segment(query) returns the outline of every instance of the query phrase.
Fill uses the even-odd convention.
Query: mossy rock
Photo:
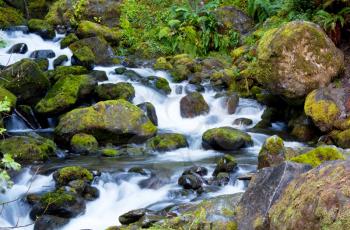
[[[46,92],[50,84],[49,81],[37,64],[33,61],[29,59],[24,59],[19,61],[0,72],[0,85],[8,90],[17,96],[18,103],[29,104],[36,103]]]
[[[158,58],[153,66],[154,69],[159,70],[172,70],[173,68],[172,64],[170,62],[169,63],[165,57],[161,57],[159,58]]]
[[[28,21],[28,27],[30,31],[39,35],[44,39],[53,39],[55,36],[55,31],[51,24],[50,25],[47,21],[39,19],[32,19]]]
[[[78,180],[82,180],[86,182],[91,183],[93,179],[93,175],[90,171],[85,168],[78,166],[69,166],[60,169],[56,171],[53,175],[53,177],[57,185],[57,187],[68,185],[70,181]]]
[[[226,33],[226,34],[231,31],[237,31],[241,34],[246,34],[252,30],[254,25],[254,23],[252,19],[246,14],[242,11],[233,6],[224,6],[217,8],[214,12],[214,14],[218,22],[219,28],[221,32],[222,33]]]
[[[180,100],[180,112],[182,117],[187,118],[191,118],[209,113],[210,108],[209,107],[209,106],[202,95],[203,94],[201,94],[197,92],[193,92],[184,97]]]
[[[147,116],[152,122],[154,125],[158,126],[158,119],[155,107],[152,103],[148,102],[145,102],[137,105],[140,109],[144,111]]]
[[[92,78],[87,75],[80,75],[76,76],[72,75],[67,76],[59,79],[49,91],[45,97],[39,101],[35,108],[36,112],[43,115],[52,116],[60,114],[66,111],[76,104],[80,98],[86,98],[93,93],[96,82]]]
[[[69,34],[63,38],[60,42],[60,45],[61,49],[67,48],[69,45],[79,40],[79,38],[73,33],[71,33]]]
[[[231,69],[225,69],[218,71],[214,71],[210,76],[210,83],[213,88],[217,90],[230,89],[234,88],[235,86],[235,72]]]
[[[0,141],[0,149],[1,153],[5,154],[9,154],[17,161],[21,163],[26,163],[24,164],[31,163],[40,162],[48,160],[49,156],[55,155],[56,147],[55,143],[51,140],[41,137],[19,136],[14,136]]]
[[[9,91],[6,89],[2,87],[0,87],[0,101],[4,101],[6,99],[10,104],[11,110],[15,108],[16,107],[17,97]]]
[[[220,173],[232,173],[238,170],[238,165],[236,160],[232,155],[226,154],[225,155],[225,156],[220,158],[214,170],[213,175],[214,177],[218,177]]]
[[[118,44],[121,39],[121,34],[119,30],[109,28],[109,27],[89,21],[84,20],[79,23],[76,33],[79,38],[85,38],[98,36],[102,37],[113,45],[118,45]]]
[[[67,55],[61,55],[57,57],[53,62],[53,67],[55,68],[62,65],[66,62],[68,61],[68,59]]]
[[[207,130],[202,136],[202,144],[204,148],[220,150],[237,150],[241,148],[251,146],[253,143],[250,135],[242,131],[229,127],[223,127],[219,128],[215,128]]]
[[[96,57],[95,56],[91,49],[87,46],[83,46],[83,47],[77,49],[73,51],[73,55],[71,60],[73,65],[83,66],[89,70],[92,70],[94,66]]]
[[[348,130],[340,131],[334,131],[330,133],[331,138],[335,141],[336,145],[341,148],[346,149],[350,148],[350,129],[346,129]]]
[[[54,69],[56,70],[51,70],[46,72],[46,74],[49,79],[52,83],[54,83],[61,78],[65,77],[69,75],[79,75],[88,74],[89,72],[90,71],[86,68],[82,66],[59,66]]]
[[[157,127],[152,123],[140,108],[122,99],[117,100],[112,100],[100,102],[90,107],[75,109],[61,117],[58,125],[55,130],[56,137],[58,141],[68,142],[74,134],[81,133],[91,134],[99,141],[116,144],[124,144],[132,142],[138,142],[143,141],[155,135],[157,131]]]
[[[149,86],[153,88],[159,92],[165,95],[169,95],[171,93],[171,89],[169,83],[165,78],[153,76],[148,76],[150,77],[147,77],[145,85]]]
[[[25,20],[20,12],[15,9],[8,7],[0,7],[0,29],[4,29],[8,28],[12,26],[17,26],[25,24]]]
[[[97,152],[98,147],[98,143],[95,137],[94,136],[82,133],[78,134],[75,134],[72,138],[70,142],[71,149],[76,153],[83,154],[85,154]]]
[[[349,161],[332,161],[323,164],[301,175],[290,183],[286,188],[281,196],[269,211],[270,229],[280,229],[282,225],[286,229],[349,229],[350,225],[349,221],[350,215],[349,208],[350,200],[349,196],[350,178],[350,166]]]
[[[313,90],[327,85],[335,77],[341,72],[344,66],[344,55],[333,43],[323,30],[318,26],[310,22],[300,21],[294,21],[283,25],[279,28],[266,32],[260,41],[257,49],[258,57],[255,70],[255,74],[259,82],[274,93],[281,95],[295,102],[295,99],[303,99],[307,94]]]
[[[285,157],[286,150],[285,148],[283,139],[275,135],[266,139],[259,153],[258,158],[258,169],[264,168],[265,167],[269,167],[276,166],[285,161],[286,155]]]
[[[288,159],[291,161],[299,163],[308,164],[312,166],[312,167],[316,167],[326,161],[342,160],[346,160],[343,154],[340,150],[333,146],[320,146],[308,152],[295,157]]]
[[[121,152],[116,149],[112,148],[104,148],[100,151],[102,156],[109,157],[115,157],[122,154],[121,153]]]
[[[162,133],[164,134],[159,134],[156,136],[148,140],[146,144],[147,148],[151,149],[154,151],[163,152],[175,150],[181,148],[183,148],[188,147],[188,143],[185,136],[181,134],[173,133]]]
[[[96,87],[95,91],[99,100],[112,100],[123,99],[131,102],[134,99],[135,95],[135,91],[133,86],[129,83],[123,82],[122,82],[114,84],[110,83],[106,84],[101,84]]]

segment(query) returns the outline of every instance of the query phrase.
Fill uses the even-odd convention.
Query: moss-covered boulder
[[[252,145],[252,140],[250,135],[242,131],[229,127],[222,127],[220,128],[216,128],[210,129],[203,133],[202,138],[202,144],[204,148],[214,149],[219,150],[237,150],[243,147],[246,147]]]
[[[259,153],[258,158],[258,169],[262,169],[260,168],[275,166],[281,163],[285,160],[286,156],[285,157],[286,150],[285,148],[283,139],[275,135],[270,137],[266,139]]]
[[[209,106],[202,95],[203,94],[201,94],[197,92],[193,92],[184,97],[180,100],[180,112],[182,117],[186,118],[190,118],[202,115],[209,113]]]
[[[173,67],[171,63],[164,57],[161,57],[157,59],[153,66],[154,69],[159,70],[169,70],[173,69]]]
[[[28,21],[28,27],[30,31],[39,35],[44,39],[53,39],[55,36],[55,31],[51,24],[50,24],[44,20],[38,19],[32,19]]]
[[[8,7],[0,7],[0,29],[5,29],[10,27],[13,26],[23,25],[25,22],[25,20],[20,12],[12,8]]]
[[[313,91],[306,97],[304,108],[305,114],[311,118],[315,124],[321,131],[326,132],[336,129],[341,130],[345,130],[350,128],[349,109],[350,94],[347,87],[336,87],[332,84],[327,87],[321,88]]]
[[[76,180],[82,180],[89,183],[92,182],[93,178],[93,174],[88,170],[82,167],[78,166],[70,166],[59,169],[53,175],[54,180],[55,180],[57,187],[64,186],[69,184],[69,182]]]
[[[140,109],[144,111],[147,116],[152,122],[154,125],[158,126],[158,119],[155,107],[152,103],[148,102],[145,102],[137,105]]]
[[[6,89],[2,87],[0,87],[0,101],[4,101],[6,99],[10,104],[11,110],[16,107],[17,97],[9,91]]]
[[[72,65],[74,65],[83,66],[89,70],[92,70],[94,67],[96,57],[95,56],[91,49],[87,46],[83,46],[73,51],[73,57],[72,55],[71,61]]]
[[[79,40],[79,38],[73,33],[71,33],[69,34],[63,38],[60,42],[60,45],[61,49],[67,48],[69,45]]]
[[[342,160],[346,160],[344,156],[340,150],[333,146],[320,146],[308,152],[295,157],[290,158],[289,160],[295,162],[299,163],[308,164],[312,166],[312,167],[316,167],[326,161]]]
[[[89,21],[85,20],[84,20],[79,23],[76,33],[79,38],[85,38],[98,36],[102,37],[113,45],[118,45],[119,42],[121,38],[121,34],[118,30],[112,29],[106,26]]]
[[[69,46],[73,53],[73,57],[78,51],[78,57],[84,58],[84,59],[88,58],[89,62],[87,63],[90,63],[90,59],[93,59],[93,64],[98,65],[109,65],[113,64],[113,58],[115,58],[113,50],[111,47],[104,38],[100,37],[91,37],[83,39],[82,39],[71,44]]]
[[[213,176],[217,178],[220,173],[232,173],[238,170],[238,165],[236,160],[232,155],[226,154],[225,156],[220,158],[218,161],[216,166],[213,172]]]
[[[88,74],[89,72],[90,71],[86,68],[82,66],[59,66],[54,70],[50,70],[46,72],[46,75],[50,81],[50,82],[54,83],[61,78],[70,75],[79,75]]]
[[[0,152],[3,154],[9,154],[17,161],[21,163],[30,163],[46,161],[49,157],[55,155],[56,149],[56,145],[52,140],[41,137],[19,136],[14,136],[9,138],[0,140]]]
[[[84,154],[92,153],[97,152],[98,147],[98,143],[95,137],[94,136],[82,133],[78,133],[80,134],[75,134],[71,139],[70,144],[71,148],[75,153]]]
[[[280,229],[282,225],[284,229],[350,229],[349,221],[350,215],[349,211],[350,205],[349,191],[350,183],[350,161],[334,161],[325,163],[314,169],[302,175],[290,183],[283,193],[280,198],[271,208],[269,212],[270,225],[270,229]]]
[[[340,131],[334,131],[330,133],[330,136],[336,145],[341,148],[346,149],[350,148],[350,129],[346,129],[348,130]]]
[[[58,141],[68,142],[74,134],[81,133],[91,134],[99,141],[117,144],[125,144],[131,142],[136,142],[143,141],[155,135],[157,131],[157,127],[152,123],[140,108],[122,99],[114,100],[100,102],[90,107],[76,109],[69,112],[61,117],[58,125],[55,130],[56,137]]]
[[[134,99],[135,95],[135,91],[133,86],[129,83],[123,82],[122,82],[114,84],[112,83],[105,84],[101,84],[96,87],[95,91],[99,100],[112,100],[123,99],[131,102]]]
[[[240,10],[234,7],[230,6],[223,6],[225,7],[220,7],[215,10],[214,12],[217,20],[218,20],[219,28],[222,32],[228,32],[232,30],[238,31],[239,33],[244,34],[248,33],[253,27],[254,23],[252,19],[243,12]]]
[[[344,66],[344,56],[342,52],[338,50],[322,29],[318,26],[310,22],[298,21],[294,21],[283,25],[279,28],[266,32],[260,41],[257,50],[258,56],[255,73],[260,83],[261,83],[274,94],[278,94],[290,99],[300,99],[313,90],[327,85],[335,77],[341,72]]]
[[[164,134],[159,134],[156,136],[148,140],[146,144],[147,148],[151,149],[154,151],[164,152],[167,151],[171,151],[176,149],[188,147],[188,143],[185,136],[181,134],[173,133],[162,133]]]
[[[79,76],[71,75],[67,76],[59,79],[49,91],[45,97],[39,101],[35,108],[36,112],[43,115],[52,116],[60,114],[66,111],[76,104],[79,99],[86,98],[93,93],[96,82],[92,78],[87,75],[77,75]]]
[[[108,147],[104,148],[100,150],[102,156],[107,157],[115,157],[121,155],[123,155],[122,152],[114,148]]]
[[[150,76],[146,78],[146,80],[145,85],[149,86],[161,93],[165,95],[167,95],[171,93],[171,89],[169,83],[165,78],[153,76]]]
[[[40,198],[39,202],[34,205],[30,213],[31,220],[36,220],[36,218],[42,216],[40,215],[46,214],[60,217],[65,218],[71,218],[77,216],[85,211],[85,204],[84,200],[75,194],[70,192],[65,191],[62,189],[55,191],[46,193]]]
[[[55,68],[62,65],[66,62],[68,61],[68,59],[67,55],[61,55],[57,57],[53,62],[53,67]]]
[[[37,64],[33,61],[28,59],[24,59],[19,61],[0,72],[0,85],[8,90],[17,96],[18,103],[31,104],[37,102],[46,92],[50,84],[49,81]]]

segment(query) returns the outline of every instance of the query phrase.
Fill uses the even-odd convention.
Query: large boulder
[[[155,135],[157,131],[157,127],[153,124],[140,108],[122,99],[114,100],[100,102],[90,107],[75,109],[62,116],[55,130],[56,137],[58,141],[62,141],[68,143],[73,135],[79,133],[84,133],[93,135],[98,141],[114,143],[115,144],[125,144],[129,142],[136,142],[143,141]]]
[[[240,130],[229,127],[223,127],[219,128],[215,128],[208,130],[202,134],[202,144],[204,148],[220,150],[237,150],[243,147],[246,147],[252,145],[252,140],[250,135]]]
[[[117,30],[110,29],[109,27],[89,21],[84,20],[79,23],[76,33],[79,38],[85,38],[99,36],[103,37],[103,38],[114,45],[118,45],[120,38],[121,40],[121,35],[119,31]]]
[[[236,210],[238,225],[239,229],[268,229],[268,212],[273,204],[280,198],[284,190],[292,180],[296,178],[301,174],[306,172],[312,168],[307,165],[300,164],[289,162],[285,162],[275,167],[265,168],[261,170],[254,176],[242,198],[238,204]],[[284,226],[283,224],[279,226]]]
[[[341,72],[344,66],[344,56],[342,52],[338,50],[322,29],[318,26],[310,22],[298,21],[293,21],[282,26],[278,29],[274,29],[265,33],[259,43],[257,51],[258,55],[256,70],[257,79],[261,83],[268,89],[275,94],[281,95],[288,99],[301,99],[306,95],[313,90],[327,85],[335,77]]]
[[[202,115],[209,113],[209,106],[202,95],[201,94],[197,92],[193,92],[182,98],[180,102],[180,112],[182,117],[186,118],[190,118]]]
[[[57,186],[64,186],[68,185],[71,181],[78,180],[82,180],[89,183],[92,182],[93,178],[93,174],[88,170],[79,166],[69,166],[60,169],[56,171],[53,175],[53,177],[55,181]]]
[[[112,100],[123,99],[131,102],[134,99],[135,95],[135,90],[131,83],[123,82],[118,82],[120,83],[112,84],[114,83],[101,84],[96,87],[95,91],[99,100]]]
[[[144,111],[148,118],[152,121],[154,125],[158,126],[158,119],[155,107],[152,103],[148,102],[145,102],[137,105],[140,109]]]
[[[83,154],[93,153],[97,152],[98,147],[98,143],[96,139],[91,135],[86,134],[82,133],[78,133],[80,134],[75,134],[72,138],[70,142],[70,144],[72,151],[76,153]]]
[[[66,111],[76,104],[79,99],[85,98],[92,94],[94,90],[96,83],[92,78],[87,75],[80,75],[76,76],[72,75],[68,75],[68,76],[60,78],[48,92],[46,96],[42,99],[39,102],[35,107],[36,112],[43,115],[51,116],[58,115]]]
[[[44,39],[53,39],[55,36],[55,31],[53,27],[48,23],[44,20],[36,19],[32,19],[28,21],[28,27],[31,33],[32,32],[37,34],[40,36]]]
[[[52,140],[41,137],[19,136],[14,136],[9,138],[0,140],[0,152],[3,154],[9,154],[17,161],[21,163],[30,163],[46,161],[49,157],[55,155],[56,149],[56,145]]]
[[[254,24],[253,20],[243,12],[231,6],[226,6],[218,8],[214,11],[214,12],[219,24],[219,29],[223,31],[223,32],[227,32],[233,30],[237,31],[242,34],[246,34],[247,33],[253,28]]]
[[[334,129],[345,130],[350,128],[349,110],[350,108],[350,95],[349,91],[347,87],[335,87],[334,85],[330,85],[327,87],[321,88],[313,91],[306,97],[304,108],[305,114],[311,118],[315,124],[321,131],[326,132],[330,131]]]
[[[181,148],[188,147],[188,143],[185,136],[181,134],[173,133],[162,133],[164,134],[159,134],[151,139],[147,140],[146,146],[150,149],[154,151],[157,151],[162,152],[175,150]]]
[[[32,104],[38,101],[46,92],[50,84],[48,79],[40,69],[38,65],[33,61],[28,59],[24,59],[19,61],[0,72],[0,86],[1,86],[7,89],[17,96],[18,103]]]
[[[270,229],[303,229],[307,230],[316,229],[350,229],[349,221],[350,215],[349,211],[350,205],[349,189],[350,185],[350,161],[333,161],[325,163],[314,169],[300,176],[289,184],[276,203],[271,208],[269,212],[270,225]]]

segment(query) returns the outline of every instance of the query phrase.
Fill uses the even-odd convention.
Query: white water
[[[216,92],[208,90],[202,94],[210,107],[210,113],[205,115],[190,119],[181,118],[179,102],[185,93],[175,94],[175,88],[180,85],[185,86],[185,83],[179,84],[171,83],[172,93],[168,96],[162,95],[153,90],[138,83],[132,82],[136,92],[136,96],[133,102],[137,104],[144,102],[151,102],[156,108],[160,132],[178,132],[187,136],[190,147],[155,155],[144,161],[146,167],[153,164],[157,166],[163,163],[187,163],[185,167],[180,167],[174,172],[167,182],[156,189],[141,188],[138,183],[147,177],[134,175],[120,179],[123,173],[116,174],[104,173],[98,181],[93,184],[100,190],[100,196],[97,200],[87,203],[86,212],[80,216],[71,220],[63,229],[68,230],[73,230],[85,228],[94,229],[103,229],[110,226],[119,224],[117,217],[128,211],[139,208],[143,208],[151,205],[160,207],[181,202],[188,202],[195,197],[174,196],[174,192],[181,189],[176,183],[184,168],[188,167],[189,162],[207,167],[211,172],[215,166],[214,161],[201,162],[223,154],[212,150],[204,150],[201,146],[201,137],[204,131],[216,127],[229,126],[243,130],[253,127],[259,120],[265,108],[252,99],[240,99],[239,105],[235,114],[229,115],[225,106],[223,98],[214,98]],[[0,64],[7,65],[28,57],[32,51],[39,49],[52,49],[57,56],[64,54],[71,58],[71,51],[67,49],[61,50],[58,42],[44,41],[37,35],[18,32],[9,34],[0,31],[0,36],[8,42],[8,46],[0,50]],[[51,176],[36,176],[33,183],[30,182],[31,175],[29,170],[25,170],[18,178],[14,187],[4,194],[0,195],[1,202],[23,196],[31,183],[29,193],[52,189],[53,181]],[[0,217],[0,228],[4,226],[14,226],[19,218],[18,226],[31,223],[28,214],[30,207],[23,202],[15,202],[6,206]],[[256,161],[256,157],[267,135],[254,133],[249,133],[253,138],[254,146],[242,150],[245,159]],[[244,191],[243,182],[235,182],[223,187],[217,191],[205,195],[209,197],[225,194],[231,194]],[[127,81],[124,76],[114,74],[114,69],[119,66],[107,67],[98,67],[94,69],[106,71],[109,80],[102,83]],[[5,52],[15,43],[24,43],[28,45],[29,50],[25,55],[16,54],[10,55]],[[166,78],[170,81],[170,77],[165,71],[154,71],[150,69],[132,69],[146,77],[152,75]],[[250,127],[236,126],[232,125],[234,119],[243,117],[251,119],[253,123]],[[244,163],[240,166],[238,174],[243,174],[255,169],[256,165]],[[13,131],[29,130],[17,119],[11,125]],[[292,147],[300,143],[286,143]],[[25,229],[33,229],[32,225]],[[50,62],[51,69],[53,58]]]

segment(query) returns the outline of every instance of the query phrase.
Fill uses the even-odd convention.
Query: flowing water
[[[186,193],[177,185],[177,181],[184,169],[194,165],[199,165],[208,168],[210,174],[214,169],[216,160],[224,154],[213,150],[204,150],[201,146],[201,135],[208,129],[218,127],[229,126],[243,130],[247,130],[260,121],[264,107],[254,100],[241,98],[236,113],[232,115],[228,114],[223,98],[215,98],[216,93],[207,86],[203,95],[210,107],[210,114],[190,119],[181,118],[179,102],[186,93],[176,94],[176,88],[185,86],[184,82],[180,84],[171,83],[172,94],[165,96],[139,83],[130,81],[134,86],[136,93],[134,104],[145,102],[151,102],[156,108],[159,132],[175,132],[185,134],[189,143],[189,147],[149,156],[116,158],[104,158],[96,156],[75,156],[54,159],[42,166],[47,173],[43,175],[38,175],[28,168],[24,169],[15,179],[15,185],[5,193],[0,195],[0,202],[12,201],[26,194],[52,190],[54,186],[51,172],[60,167],[70,165],[80,165],[95,170],[99,170],[103,173],[93,184],[100,190],[100,197],[96,200],[88,203],[85,213],[73,219],[61,229],[69,230],[84,229],[103,229],[110,226],[119,224],[118,216],[130,210],[147,207],[155,210],[159,210],[170,205],[183,203],[224,194],[231,194],[244,191],[246,186],[242,181],[235,180],[236,176],[255,170],[257,162],[257,155],[264,141],[269,135],[259,133],[249,132],[255,144],[251,147],[239,150],[234,153],[239,165],[239,170],[232,177],[231,181],[227,186],[208,188],[208,191],[199,196],[193,193]],[[31,52],[38,49],[51,49],[56,53],[56,57],[62,54],[72,57],[71,50],[59,48],[59,36],[53,41],[45,41],[35,34],[24,34],[20,32],[5,33],[0,31],[0,36],[8,42],[7,48],[0,49],[0,64],[5,65],[11,64],[23,58],[28,58]],[[29,218],[30,206],[21,199],[5,205],[0,214],[0,227],[28,225],[33,222]],[[13,115],[7,123],[7,128],[10,133],[37,132],[52,132],[52,129],[40,130],[31,130],[17,115]],[[125,76],[115,74],[114,70],[117,66],[111,67],[95,67],[96,70],[104,70],[108,76],[108,81],[99,84],[112,83],[128,81]],[[10,55],[5,52],[15,43],[27,43],[29,51],[25,55],[16,54]],[[153,75],[166,78],[171,81],[169,75],[163,71],[156,71],[146,68],[132,69],[145,77]],[[236,126],[231,123],[237,118],[250,118],[254,123],[250,126]],[[141,176],[137,174],[127,173],[128,168],[139,166],[149,172],[147,176]],[[275,123],[271,132],[277,132],[283,130],[283,124]],[[287,146],[297,146],[303,144],[295,142],[286,142]],[[32,229],[34,225],[30,225],[21,229]],[[53,59],[49,62],[51,69]]]

